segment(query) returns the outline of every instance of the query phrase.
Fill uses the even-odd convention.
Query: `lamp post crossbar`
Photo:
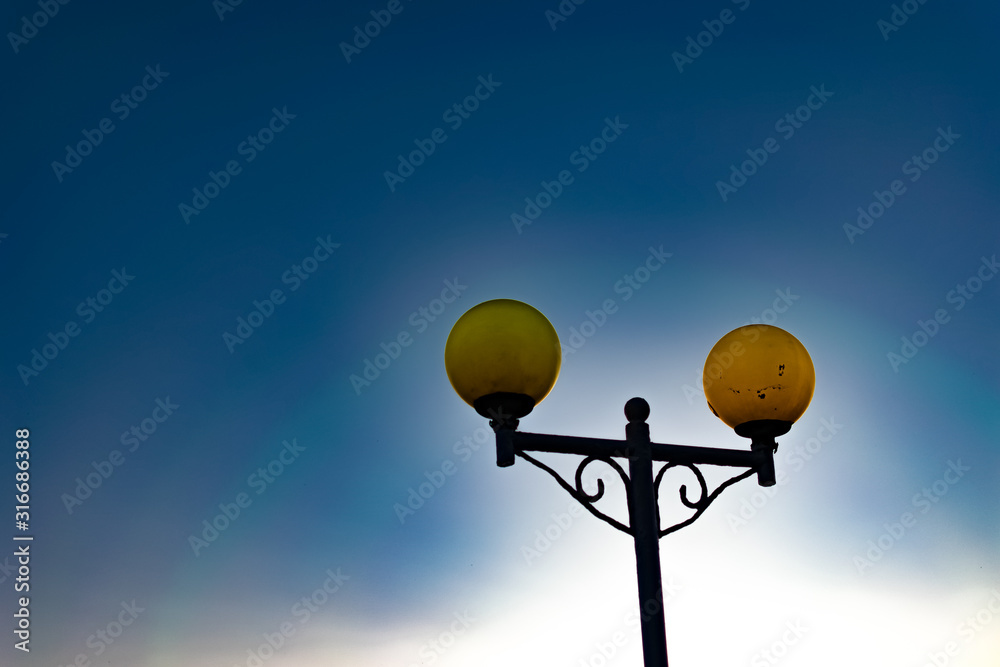
[[[630,458],[628,441],[572,436],[540,434],[511,430],[506,435],[517,452],[537,452],[579,454],[604,459],[612,457]],[[671,444],[661,444],[649,442],[651,460],[681,464],[700,464],[735,467],[748,467],[755,468],[767,458],[763,453],[753,451]],[[503,468],[514,463],[510,458],[505,464],[498,457],[498,465]]]

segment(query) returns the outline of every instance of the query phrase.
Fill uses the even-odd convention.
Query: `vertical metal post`
[[[645,667],[668,667],[666,647],[665,622],[659,554],[659,538],[658,511],[654,490],[649,428],[645,421],[649,414],[649,404],[642,398],[633,398],[625,405],[625,414],[629,421],[626,427],[626,439],[629,448],[630,498],[629,507],[630,525],[634,536],[644,662]]]

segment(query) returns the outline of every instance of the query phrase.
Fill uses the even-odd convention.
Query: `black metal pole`
[[[626,427],[626,439],[629,449],[630,501],[629,505],[630,525],[634,536],[644,662],[645,667],[668,667],[666,647],[665,622],[659,554],[659,533],[658,510],[655,497],[649,427],[645,421],[649,414],[649,404],[642,398],[633,398],[625,405],[625,414],[629,421]]]

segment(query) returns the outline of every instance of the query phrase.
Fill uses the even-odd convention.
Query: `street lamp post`
[[[519,457],[547,472],[593,515],[634,538],[644,661],[646,667],[668,667],[658,539],[696,520],[725,488],[756,473],[760,486],[775,485],[774,453],[777,448],[775,438],[786,433],[810,403],[814,386],[814,369],[806,349],[790,334],[769,324],[740,327],[720,339],[709,353],[703,375],[706,398],[713,413],[751,443],[750,451],[652,443],[648,427],[649,405],[643,398],[632,398],[625,404],[626,436],[624,441],[605,439],[518,432],[519,419],[530,413],[554,386],[561,363],[561,350],[555,329],[541,313],[520,301],[497,299],[474,306],[456,322],[446,343],[445,362],[448,377],[459,396],[489,420],[496,434],[497,466],[508,467]],[[679,500],[694,513],[688,519],[663,529],[658,511],[659,487],[665,472],[677,466],[693,472],[700,488],[693,500],[682,485]],[[594,505],[605,495],[603,479],[592,494],[583,488],[583,471],[594,461],[603,462],[616,472],[625,486],[628,502],[628,526],[607,515]],[[575,454],[583,456],[572,484],[528,452]],[[710,492],[699,465],[747,468]],[[628,458],[628,474],[618,462],[616,458]],[[653,461],[666,463],[654,476]]]

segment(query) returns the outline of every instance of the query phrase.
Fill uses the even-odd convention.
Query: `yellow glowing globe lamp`
[[[798,339],[782,329],[768,325],[747,325],[731,331],[720,339],[709,353],[703,372],[703,386],[708,404],[713,413],[744,438],[773,437],[784,434],[804,412],[811,401],[815,384],[814,366],[808,352]]]
[[[518,418],[528,414],[551,390],[558,376],[561,363],[561,349],[557,333],[545,316],[527,303],[509,299],[495,299],[478,304],[462,315],[451,330],[445,346],[445,366],[448,377],[457,394],[482,415],[493,419],[509,417]]]

